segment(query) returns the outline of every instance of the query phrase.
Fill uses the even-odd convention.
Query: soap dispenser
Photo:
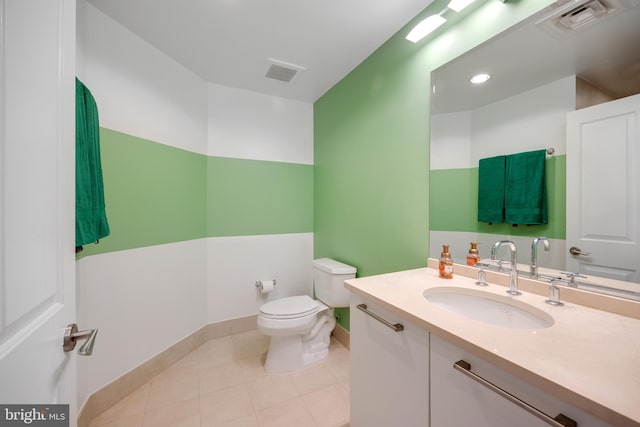
[[[466,260],[467,265],[471,266],[475,266],[476,263],[480,261],[480,259],[478,251],[477,246],[479,242],[472,242],[470,243],[471,247],[469,250]]]
[[[453,279],[453,261],[449,252],[449,245],[443,245],[443,251],[442,251],[439,263],[439,277],[446,279]]]

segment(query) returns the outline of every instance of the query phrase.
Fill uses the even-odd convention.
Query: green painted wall
[[[168,146],[101,127],[101,152],[107,216],[112,234],[95,245],[85,245],[82,256],[176,242],[204,237],[206,228],[206,157],[198,154]]]
[[[404,39],[410,28],[427,16],[442,11],[449,2],[436,0],[314,104],[314,257],[333,257],[358,268],[358,277],[425,266],[428,255],[430,222],[429,205],[429,100],[431,71],[550,4],[551,0],[511,1],[505,4],[493,1],[480,4],[466,18],[450,19],[445,29],[431,38],[415,44]],[[341,316],[340,325],[349,329],[347,310],[337,310]]]
[[[275,234],[313,232],[313,166],[298,164],[211,157],[207,161],[207,237],[225,236]]]
[[[507,223],[488,225],[490,224],[477,222],[478,176],[478,168],[432,170],[430,174],[430,229],[437,231],[457,231],[524,236],[537,236],[542,235],[555,239],[566,239],[566,155],[559,155],[546,160],[546,177],[549,224],[543,225],[514,227]]]
[[[101,150],[107,214],[112,234],[95,245],[86,245],[80,257],[110,252],[208,237],[313,232],[313,166],[309,165],[211,157],[172,147],[108,129],[101,128]]]

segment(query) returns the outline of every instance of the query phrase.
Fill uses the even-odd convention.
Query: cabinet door
[[[458,427],[463,426],[486,427],[549,427],[549,424],[498,394],[494,391],[453,368],[454,363],[460,360],[470,363],[472,371],[506,391],[552,417],[561,413],[577,422],[578,427],[604,427],[609,425],[582,411],[534,387],[432,334],[430,342],[431,384],[431,427]]]
[[[424,427],[429,425],[429,336],[428,332],[353,294],[351,299],[350,342],[351,374],[350,398],[351,406],[351,427],[413,427]],[[368,310],[394,324],[399,323],[404,326],[404,330],[397,332],[357,308],[360,303],[365,303]]]

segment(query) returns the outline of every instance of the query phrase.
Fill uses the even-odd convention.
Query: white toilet
[[[314,288],[317,301],[306,295],[283,298],[266,303],[261,306],[257,322],[259,331],[272,337],[265,364],[265,370],[270,373],[295,371],[320,361],[327,357],[331,331],[335,326],[334,307],[349,307],[350,292],[344,288],[344,280],[355,278],[356,268],[328,258],[313,260],[314,272]]]

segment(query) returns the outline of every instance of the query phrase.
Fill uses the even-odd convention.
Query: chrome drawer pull
[[[463,360],[458,360],[453,366],[457,371],[461,372],[515,404],[551,425],[557,427],[577,427],[578,425],[576,421],[562,414],[559,414],[554,418],[525,402],[501,388],[471,371],[471,365],[467,362]]]
[[[403,325],[399,323],[393,324],[376,314],[372,312],[368,311],[367,306],[366,304],[358,304],[357,307],[359,309],[375,319],[382,323],[386,326],[392,329],[397,332],[403,331],[404,330],[404,326]]]

